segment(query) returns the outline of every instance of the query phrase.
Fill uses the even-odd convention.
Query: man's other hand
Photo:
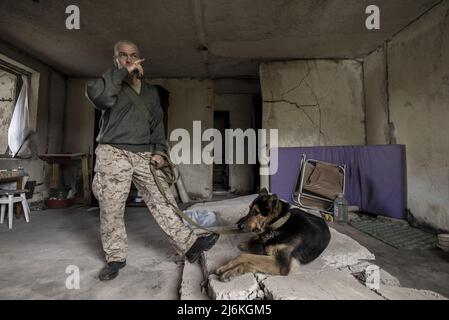
[[[157,164],[158,168],[162,167],[165,163],[165,161],[164,157],[158,154],[154,154],[156,155],[152,155],[152,160],[153,160],[158,163]]]

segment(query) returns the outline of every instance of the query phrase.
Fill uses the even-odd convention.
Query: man
[[[140,79],[144,74],[142,63],[145,59],[140,59],[138,47],[130,41],[125,40],[115,43],[113,61],[115,67],[105,72],[101,78],[87,82],[86,94],[95,107],[101,110],[100,130],[97,140],[99,144],[95,151],[96,155],[95,174],[92,187],[93,193],[100,203],[101,237],[107,264],[99,273],[100,280],[114,279],[126,264],[128,246],[123,216],[131,182],[136,186],[155,219],[179,253],[184,254],[191,263],[195,262],[203,251],[210,249],[218,239],[218,235],[214,234],[198,238],[175,212],[158,189],[150,170],[150,160],[156,161],[158,167],[162,167],[169,157],[166,144],[162,110],[157,89]],[[169,202],[177,206],[168,184],[163,179],[159,179]]]

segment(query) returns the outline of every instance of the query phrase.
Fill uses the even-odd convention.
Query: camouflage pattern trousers
[[[100,210],[100,223],[101,239],[107,262],[114,261],[124,261],[127,257],[128,250],[127,237],[124,221],[124,212],[132,181],[140,193],[156,221],[168,237],[170,242],[180,254],[185,254],[195,241],[197,237],[189,227],[184,224],[182,220],[168,203],[158,189],[150,170],[150,152],[142,152],[136,153],[116,148],[107,144],[99,144],[95,151],[96,155],[95,174],[93,181],[92,190],[99,202]],[[164,189],[166,197],[172,204],[177,205],[168,184],[163,179],[159,179]],[[161,170],[157,170],[158,174],[163,174]]]

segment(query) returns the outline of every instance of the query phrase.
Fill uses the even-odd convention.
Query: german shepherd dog
[[[330,231],[325,221],[321,218],[308,213],[279,199],[276,194],[271,194],[264,188],[250,206],[249,213],[237,222],[238,227],[245,231],[256,233],[250,240],[239,245],[239,250],[250,252],[241,254],[215,271],[221,281],[228,281],[233,277],[247,273],[262,273],[274,275],[289,275],[292,259],[296,259],[302,264],[306,264],[317,258],[326,248],[330,240]]]

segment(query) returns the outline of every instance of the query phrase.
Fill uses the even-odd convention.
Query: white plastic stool
[[[9,229],[12,229],[13,219],[13,214],[14,204],[20,202],[22,203],[23,210],[26,222],[29,223],[29,214],[30,210],[26,198],[25,193],[28,190],[0,190],[0,202],[1,210],[0,223],[3,224],[5,214],[6,206],[8,206],[8,219]]]

